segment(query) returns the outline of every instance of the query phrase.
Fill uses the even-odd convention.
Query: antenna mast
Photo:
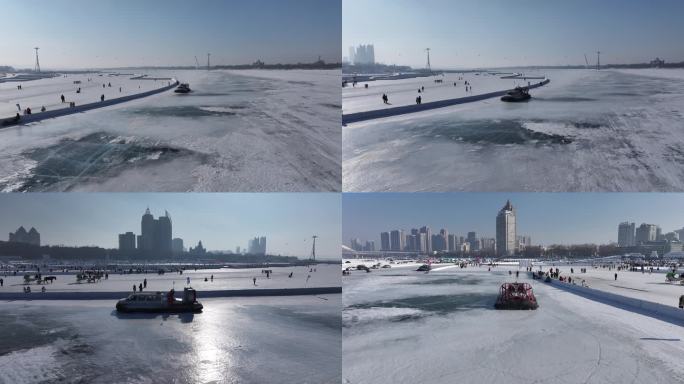
[[[208,53],[207,54],[207,70],[210,70],[210,55],[212,54]]]
[[[596,69],[599,70],[600,70],[600,56],[601,52],[599,51],[597,51],[597,65]]]
[[[41,72],[39,60],[38,51],[40,49],[39,47],[35,47],[34,49],[36,53],[36,57],[35,68],[35,72]]]
[[[589,67],[588,59],[587,58],[586,54],[584,54],[585,62],[586,63],[585,68],[588,69]]]
[[[198,60],[197,56],[195,56],[196,64],[196,69],[199,69],[200,66]]]
[[[430,56],[430,48],[426,48],[427,56],[427,70],[431,73],[432,73],[431,69]]]
[[[315,262],[316,256],[315,252],[316,248],[315,247],[316,243],[316,239],[319,236],[315,235],[313,237],[312,235],[313,242],[312,249],[311,260]]]

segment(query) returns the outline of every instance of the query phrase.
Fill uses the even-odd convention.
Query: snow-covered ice
[[[551,83],[532,92],[533,98],[529,103],[504,103],[494,99],[401,116],[353,124],[343,127],[343,189],[350,192],[375,191],[679,191],[684,189],[684,133],[681,126],[684,115],[684,70],[603,71],[585,70],[544,70]],[[363,95],[364,91],[382,94],[381,85],[370,82],[369,89],[345,90],[343,101],[345,110],[369,108],[381,104],[379,97]],[[423,81],[426,89],[423,99],[446,92],[457,92],[447,79],[441,86],[425,79],[410,79],[414,82]],[[480,79],[471,79],[475,91],[495,78],[479,75]],[[417,84],[411,83],[413,95],[417,95]]]
[[[179,70],[175,71],[147,71],[149,77],[173,77],[189,83],[194,92],[185,96],[168,92],[114,106],[26,125],[0,129],[0,190],[7,191],[274,191],[339,191],[341,187],[340,70],[246,71],[209,71]],[[35,104],[59,102],[59,94],[52,95],[54,90],[41,82],[71,80],[56,78],[38,80],[22,84],[25,95],[36,91]],[[16,83],[0,84],[0,104],[13,114],[16,108],[10,94],[16,94]],[[118,93],[116,78],[111,78],[112,87],[104,90]],[[149,80],[141,80],[142,84],[154,84]],[[100,88],[87,91],[100,94]]]
[[[499,267],[488,273],[487,267],[462,269],[452,268],[427,274],[409,269],[393,267],[368,273],[356,272],[343,278],[343,379],[346,384],[369,383],[606,383],[684,383],[684,364],[681,359],[684,348],[684,329],[672,324],[589,300],[529,279],[522,273],[519,280],[530,282],[540,305],[536,311],[497,311],[492,308],[501,282],[516,280],[507,274],[507,267]]]
[[[158,275],[154,270],[154,266],[149,266],[150,273],[140,273],[126,274],[110,273],[108,279],[103,279],[96,283],[78,282],[74,272],[66,273],[51,273],[45,270],[42,276],[56,276],[54,283],[38,285],[34,283],[30,285],[34,295],[40,295],[40,290],[44,285],[49,292],[124,292],[131,291],[133,284],[137,285],[147,280],[147,291],[167,291],[173,288],[178,289],[185,287],[189,277],[191,287],[199,291],[253,289],[282,289],[314,287],[339,287],[341,283],[339,266],[335,265],[317,264],[314,271],[309,272],[311,268],[305,266],[291,267],[267,267],[273,271],[269,279],[261,271],[265,268],[211,269],[185,270],[183,274],[169,272],[163,275]],[[23,293],[24,283],[23,273],[19,273],[15,276],[0,273],[0,278],[4,278],[4,285],[0,288],[0,292],[18,292]],[[253,284],[252,278],[257,278],[257,286]],[[292,278],[288,277],[292,272]],[[209,279],[213,274],[213,280]]]

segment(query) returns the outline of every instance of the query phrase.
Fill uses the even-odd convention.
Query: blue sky
[[[340,195],[331,193],[253,193],[249,194],[233,193],[225,194],[211,193],[34,193],[30,194],[0,194],[0,232],[3,240],[7,240],[8,233],[23,225],[27,230],[33,225],[39,231],[43,244],[96,245],[113,248],[118,246],[118,234],[129,231],[139,234],[141,217],[148,205],[155,218],[164,214],[164,210],[168,210],[173,221],[173,236],[183,238],[186,246],[196,244],[200,239],[209,250],[234,250],[236,246],[245,247],[249,239],[261,235],[267,236],[267,249],[268,253],[309,257],[311,248],[311,235],[318,235],[317,246],[317,256],[324,258],[340,258]]]
[[[434,232],[445,227],[449,232],[464,236],[470,231],[476,231],[479,236],[495,237],[495,217],[509,198],[517,211],[518,235],[531,235],[534,243],[547,245],[554,244],[587,243],[605,244],[617,240],[617,225],[623,221],[634,221],[637,226],[643,222],[660,225],[665,233],[684,226],[684,194],[642,193],[412,193],[369,193],[365,194],[344,194],[342,200],[343,220],[342,231],[345,244],[352,238],[375,241],[378,248],[380,232],[395,229],[409,230],[428,224]]]
[[[325,61],[340,60],[341,22],[341,0],[203,0],[199,1],[175,0],[1,0],[2,22],[0,26],[0,64],[31,68],[34,63],[33,47],[40,47],[41,65],[45,68],[82,68],[137,65],[195,65],[194,56],[198,56],[200,63],[206,63],[206,52],[212,52],[212,64],[244,64],[260,59],[268,63],[281,62],[285,63],[314,62],[320,54]]]
[[[426,61],[425,48],[431,48],[431,59],[433,67],[447,68],[512,66],[517,65],[549,65],[584,64],[584,54],[588,55],[590,63],[595,63],[597,50],[602,50],[601,63],[620,63],[647,62],[658,56],[668,61],[684,61],[684,46],[680,43],[684,32],[684,0],[583,0],[561,1],[535,0],[343,0],[343,55],[347,57],[349,46],[372,42],[375,46],[376,61],[392,64],[401,64],[424,68]]]

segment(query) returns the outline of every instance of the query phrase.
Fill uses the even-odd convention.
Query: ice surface
[[[550,70],[545,72],[552,83],[532,92],[533,98],[529,103],[503,103],[496,99],[413,114],[349,125],[343,128],[343,186],[346,191],[684,191],[684,132],[681,127],[684,114],[684,71],[636,71]],[[444,85],[426,84],[426,97],[436,88],[448,87],[446,80]],[[354,98],[346,92],[343,104],[353,106]],[[476,90],[479,84],[473,80]]]
[[[133,284],[137,285],[147,279],[147,291],[167,291],[173,288],[178,290],[186,286],[187,278],[190,278],[190,285],[201,293],[201,291],[241,289],[278,289],[316,287],[339,287],[341,283],[339,266],[320,264],[315,266],[316,272],[310,272],[310,267],[269,267],[273,272],[270,279],[260,272],[265,268],[225,269],[212,269],[186,270],[182,275],[170,272],[163,275],[159,275],[153,271],[154,267],[150,265],[150,272],[146,274],[140,273],[122,275],[117,273],[110,273],[107,280],[103,279],[97,283],[78,283],[74,273],[67,274],[43,272],[44,277],[52,275],[57,277],[53,284],[43,284],[49,292],[124,292],[131,291]],[[0,292],[23,292],[24,284],[23,273],[18,273],[17,276],[2,276],[4,280],[4,286],[0,288]],[[39,295],[42,285],[31,284],[33,294]],[[257,284],[255,287],[251,278],[257,277]],[[290,273],[294,274],[292,278],[287,277]],[[213,274],[214,280],[209,279]]]
[[[287,383],[337,383],[341,382],[340,295],[268,298],[212,299],[203,300],[204,310],[201,314],[167,315],[118,315],[112,302],[46,302],[26,304],[4,303],[0,315],[0,383],[9,384],[64,382],[71,383]]]
[[[353,273],[343,278],[343,379],[347,384],[366,383],[610,383],[684,383],[684,364],[680,358],[684,350],[684,330],[678,326],[595,302],[526,278],[524,272],[519,279],[531,283],[540,306],[536,311],[495,311],[493,306],[501,282],[516,280],[514,275],[510,278],[504,266],[487,273],[487,268],[449,269],[427,274],[394,267],[369,273]]]
[[[150,77],[173,77],[189,83],[194,92],[185,96],[168,92],[114,106],[28,125],[0,129],[0,190],[11,191],[335,191],[341,190],[340,79],[340,71],[149,71]],[[43,79],[23,84],[25,94],[36,92],[38,100],[59,100],[51,88],[45,89],[40,83],[58,79]],[[16,109],[11,95],[17,92],[13,84],[0,84],[0,99],[9,110]],[[104,89],[118,91],[112,78],[112,88]],[[142,84],[155,83],[149,80],[140,80]],[[117,141],[117,137],[126,138],[125,142]],[[83,150],[72,151],[75,146]]]

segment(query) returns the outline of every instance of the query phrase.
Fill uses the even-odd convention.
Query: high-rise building
[[[127,232],[123,234],[119,234],[119,250],[121,251],[128,252],[132,251],[136,249],[136,235],[132,232]]]
[[[447,240],[447,247],[449,252],[453,252],[456,251],[457,243],[458,243],[457,236],[453,234],[449,234]]]
[[[156,219],[150,212],[148,207],[141,219],[141,235],[138,235],[137,248],[148,254],[161,255],[168,255],[172,250],[172,223],[168,212]]]
[[[468,232],[466,240],[469,244],[469,248],[471,252],[475,252],[480,250],[480,242],[478,238],[477,237],[476,232]]]
[[[511,256],[515,254],[516,250],[516,242],[517,238],[516,225],[516,212],[510,201],[507,201],[506,205],[500,210],[496,218],[496,248],[498,256]]]
[[[405,239],[403,230],[394,230],[390,232],[390,250],[393,251],[403,251],[405,247],[404,243]]]
[[[430,227],[424,226],[419,229],[421,234],[425,234],[425,248],[424,248],[420,250],[427,254],[432,254],[433,250],[432,243],[432,239]]]
[[[380,236],[381,242],[381,251],[389,251],[390,249],[390,237],[389,232],[381,232]]]
[[[623,247],[633,246],[636,245],[635,236],[635,223],[623,222],[618,225],[618,246]]]
[[[175,254],[182,254],[184,251],[184,244],[182,239],[180,238],[173,238],[172,241],[172,252]]]
[[[637,245],[643,243],[655,241],[657,240],[658,228],[656,225],[643,223],[636,229],[635,234],[635,241]]]
[[[154,217],[150,212],[149,208],[147,208],[141,220],[141,231],[140,240],[138,244],[139,249],[146,251],[153,251],[155,243],[155,233],[156,225]]]
[[[363,64],[374,64],[375,62],[374,47],[371,43],[367,45],[360,45],[355,48],[350,46],[349,53],[349,62],[356,65]]]
[[[160,216],[155,222],[155,241],[154,248],[157,252],[162,253],[168,254],[172,249],[172,226],[171,219],[167,211],[164,216]]]
[[[491,251],[495,251],[496,249],[496,239],[494,238],[482,238],[481,241],[481,250]]]
[[[27,232],[23,226],[21,226],[13,233],[9,232],[9,242],[25,243],[28,244],[39,246],[41,242],[40,237],[40,233],[33,227]]]
[[[427,237],[428,237],[426,233],[420,233],[417,235],[416,242],[416,251],[417,251],[423,254],[427,254],[428,252],[428,242]]]
[[[265,255],[266,253],[266,237],[256,237],[248,241],[248,253],[250,254],[261,255]]]
[[[528,247],[532,245],[531,242],[531,236],[521,235],[517,237],[517,249],[521,251]]]

